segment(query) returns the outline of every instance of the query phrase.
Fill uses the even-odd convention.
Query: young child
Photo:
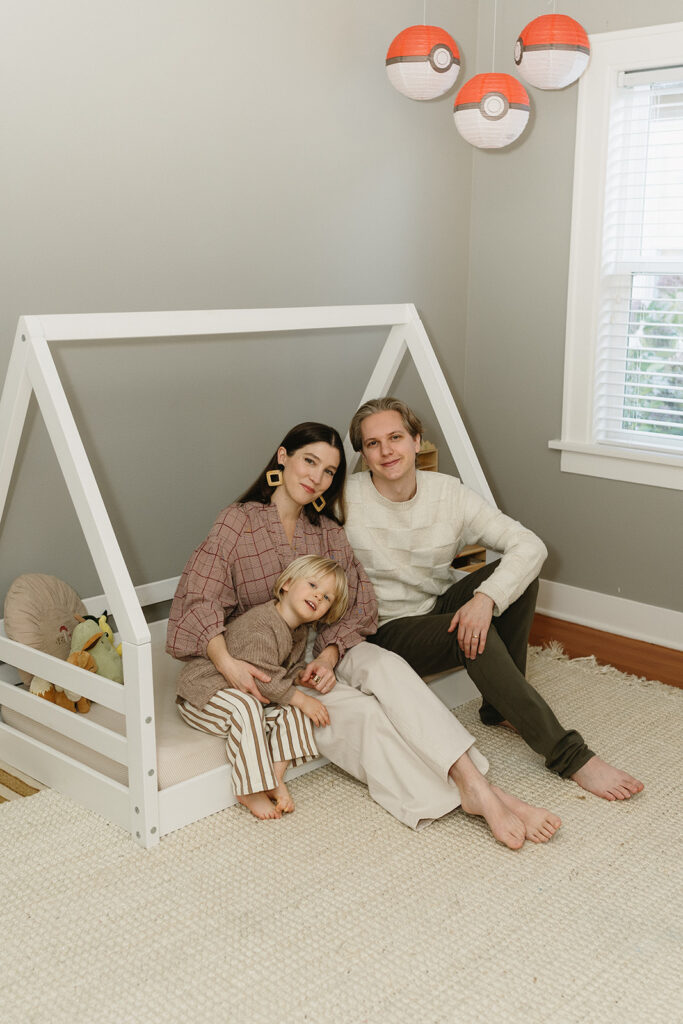
[[[233,783],[237,799],[259,818],[277,818],[294,810],[294,803],[284,781],[284,774],[291,763],[299,764],[319,756],[313,735],[313,725],[329,725],[329,714],[323,703],[313,696],[297,689],[295,685],[304,668],[309,625],[318,622],[333,623],[344,615],[348,602],[347,580],[343,568],[330,559],[311,555],[298,558],[283,571],[274,584],[274,600],[254,607],[229,621],[225,630],[226,646],[232,657],[242,660],[270,675],[270,683],[259,682],[259,689],[272,703],[266,707],[259,705],[260,722],[252,722],[259,702],[249,697],[251,715],[246,715],[252,728],[244,728],[244,720],[236,725],[232,701],[244,705],[247,695],[229,688],[208,659],[194,659],[185,666],[181,677],[179,711],[186,722],[196,728],[225,735],[228,755],[233,767]],[[249,765],[257,763],[260,771],[249,773]],[[275,785],[268,788],[267,779],[274,777]],[[260,742],[264,732],[268,742]]]

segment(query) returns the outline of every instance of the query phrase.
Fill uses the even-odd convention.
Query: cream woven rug
[[[565,721],[581,729],[590,744],[646,781],[646,792],[624,804],[608,804],[549,774],[517,736],[479,726],[474,703],[459,710],[491,761],[491,777],[514,792],[558,811],[565,824],[551,844],[510,852],[493,841],[483,823],[458,811],[416,835],[371,803],[363,787],[331,766],[294,780],[297,812],[281,822],[259,823],[237,806],[165,838],[157,849],[146,853],[118,829],[51,790],[0,806],[0,854],[3,878],[0,1013],[2,1024],[159,1024],[207,1022],[211,1024],[489,1024],[673,1024],[683,1018],[680,841],[683,822],[680,787],[683,692],[546,652],[533,653],[529,676]]]

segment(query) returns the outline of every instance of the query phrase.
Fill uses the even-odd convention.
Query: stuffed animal
[[[122,657],[112,645],[113,633],[107,621],[106,612],[98,619],[91,616],[85,618],[76,616],[79,620],[73,631],[71,641],[71,652],[67,660],[72,663],[119,683],[123,683]]]
[[[108,614],[105,610],[98,619],[98,624],[101,630],[104,632],[111,642],[113,647],[114,635],[108,620]],[[122,657],[122,643],[120,643],[115,649],[119,656]]]
[[[87,610],[77,593],[67,584],[56,577],[44,574],[24,574],[13,582],[7,594],[4,605],[5,628],[8,638],[66,661],[71,648],[72,635],[76,615],[83,616]],[[70,710],[85,713],[90,709],[90,702],[78,694],[67,691],[25,671],[19,670],[20,677],[34,694]]]

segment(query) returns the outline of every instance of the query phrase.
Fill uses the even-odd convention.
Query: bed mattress
[[[159,786],[161,790],[227,764],[225,740],[192,729],[179,716],[175,702],[175,684],[181,665],[164,652],[165,624],[154,623],[151,627],[154,682],[155,717]],[[2,707],[0,713],[5,723],[121,783],[128,785],[127,768],[89,748],[7,707]],[[93,704],[87,715],[89,720],[123,735],[125,731],[125,720],[123,715],[101,705]]]

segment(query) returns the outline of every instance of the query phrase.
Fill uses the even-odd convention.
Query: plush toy
[[[108,620],[108,614],[105,610],[97,620],[99,627],[106,635],[109,639],[113,647],[114,635]],[[122,643],[120,643],[115,649],[119,656],[122,657]]]
[[[8,638],[66,661],[71,649],[72,634],[76,620],[74,616],[84,616],[87,610],[77,593],[67,584],[56,577],[44,574],[24,574],[13,582],[7,594],[4,605],[5,629]],[[90,702],[85,698],[56,686],[39,677],[33,677],[25,671],[19,670],[20,677],[32,693],[70,710],[85,713],[90,709]]]
[[[71,652],[67,661],[119,683],[123,683],[122,657],[113,646],[113,633],[107,621],[106,612],[99,619],[92,616],[85,617],[77,616],[79,620],[73,631],[71,641]]]

